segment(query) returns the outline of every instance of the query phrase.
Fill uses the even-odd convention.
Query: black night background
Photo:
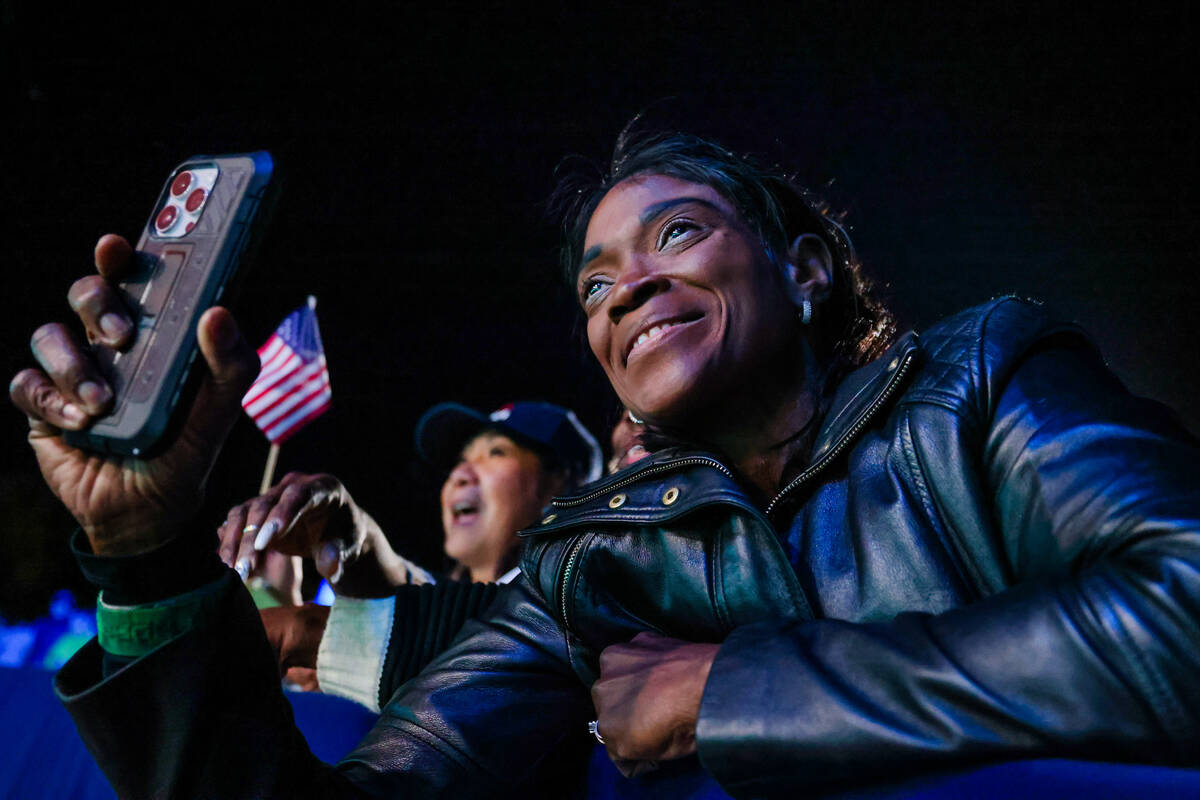
[[[338,474],[405,552],[437,568],[440,537],[435,498],[441,476],[427,474],[412,452],[412,427],[425,408],[448,398],[489,410],[511,399],[545,398],[574,408],[603,441],[617,406],[577,333],[574,301],[557,280],[556,229],[542,209],[564,156],[603,160],[623,124],[639,111],[793,166],[837,208],[843,209],[860,254],[906,327],[920,328],[962,307],[1010,292],[1043,300],[1089,329],[1118,374],[1135,390],[1176,407],[1193,431],[1200,429],[1196,190],[1197,80],[1191,57],[1195,28],[1183,13],[1145,3],[1125,15],[1041,4],[999,11],[938,12],[913,4],[851,3],[745,4],[621,3],[538,11],[507,4],[326,3],[312,9],[157,5],[135,12],[11,1],[0,4],[0,86],[8,141],[0,159],[0,220],[6,283],[0,352],[5,376],[31,364],[27,338],[42,321],[68,318],[65,290],[91,268],[91,247],[108,230],[135,238],[169,169],[191,154],[270,149],[285,175],[284,193],[265,249],[234,308],[248,338],[256,345],[309,293],[317,295],[335,408],[285,445],[279,470]],[[43,613],[52,590],[67,585],[91,600],[65,545],[73,524],[42,483],[24,439],[26,422],[11,406],[0,417],[0,618],[28,618]],[[255,494],[268,444],[246,418],[236,428],[215,470],[205,513],[214,529],[228,507]]]

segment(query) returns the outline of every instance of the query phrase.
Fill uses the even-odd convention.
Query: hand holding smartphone
[[[196,382],[197,322],[206,309],[220,303],[260,235],[275,196],[274,165],[269,153],[262,151],[247,154],[192,158],[179,165],[170,175],[137,244],[135,270],[117,286],[131,312],[136,329],[132,344],[120,352],[98,345],[94,350],[100,369],[115,393],[111,411],[83,431],[63,431],[67,444],[105,453],[145,456],[166,442]]]
[[[39,366],[21,370],[9,383],[10,398],[29,420],[28,440],[45,481],[79,524],[97,555],[131,555],[152,549],[193,529],[204,485],[227,433],[241,414],[240,400],[260,367],[258,358],[227,309],[216,307],[260,228],[273,195],[272,162],[264,152],[249,155],[191,158],[172,173],[135,252],[120,236],[105,236],[96,244],[95,261],[100,274],[83,277],[71,287],[70,301],[95,345],[86,348],[67,324],[49,321],[34,332],[31,342]],[[133,331],[118,321],[132,319]],[[194,400],[187,389],[196,385]]]

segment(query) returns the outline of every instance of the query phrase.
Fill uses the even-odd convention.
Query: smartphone
[[[196,326],[205,309],[222,302],[240,267],[247,261],[259,239],[277,195],[274,163],[268,152],[262,151],[244,154],[192,157],[173,169],[136,246],[134,273],[118,285],[136,324],[136,336],[127,350],[117,351],[97,345],[94,349],[101,370],[114,390],[113,410],[83,431],[64,431],[64,439],[71,445],[105,453],[147,457],[168,440],[200,380]]]

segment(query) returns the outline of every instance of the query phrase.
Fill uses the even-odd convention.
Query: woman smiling
[[[869,298],[844,231],[788,180],[695,137],[672,135],[621,141],[607,177],[592,187],[572,186],[565,263],[587,319],[587,341],[625,406],[646,424],[656,454],[562,499],[526,535],[521,579],[443,655],[399,691],[360,747],[333,769],[314,763],[270,688],[275,666],[269,655],[245,666],[257,621],[238,584],[190,530],[192,495],[235,411],[252,359],[226,312],[212,311],[201,321],[200,342],[213,376],[179,442],[156,460],[131,465],[71,451],[56,434],[79,423],[61,411],[95,369],[55,328],[38,337],[49,375],[31,369],[13,381],[13,399],[32,419],[31,439],[48,481],[80,521],[92,552],[80,561],[129,607],[186,608],[189,623],[147,646],[124,671],[104,675],[104,635],[62,669],[57,686],[98,760],[122,793],[147,796],[165,784],[186,795],[440,796],[547,792],[557,797],[589,730],[629,774],[664,766],[706,772],[734,796],[793,796],[808,789],[995,760],[1048,756],[1193,764],[1200,727],[1200,450],[1161,407],[1128,395],[1079,331],[1026,302],[1005,297],[963,312],[921,333],[895,337],[889,316]],[[165,551],[196,566],[141,593],[131,588]],[[188,733],[154,742],[114,722],[116,711],[137,705],[154,717],[144,728]],[[103,243],[97,262],[111,275],[121,262]],[[82,313],[118,308],[106,294]]]

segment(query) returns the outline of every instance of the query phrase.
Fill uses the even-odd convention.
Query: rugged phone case
[[[269,154],[263,151],[246,154],[190,158],[173,171],[137,244],[137,270],[119,285],[136,320],[137,335],[129,349],[119,352],[98,345],[95,349],[101,368],[115,391],[114,410],[84,431],[64,433],[67,443],[97,451],[137,456],[149,454],[164,440],[189,380],[198,352],[196,325],[203,312],[221,299],[265,215],[265,207],[270,204],[274,164]]]

